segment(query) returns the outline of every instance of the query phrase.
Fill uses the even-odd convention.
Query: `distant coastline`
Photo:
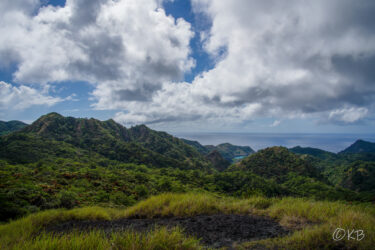
[[[249,146],[255,150],[257,150],[273,146],[284,146],[289,148],[295,146],[319,148],[320,149],[336,153],[344,149],[349,146],[357,140],[361,139],[372,142],[375,142],[375,134],[349,134],[319,133],[231,133],[225,132],[221,133],[199,132],[190,132],[186,133],[173,133],[173,135],[181,138],[198,141],[203,145],[215,145],[227,142],[236,145]]]

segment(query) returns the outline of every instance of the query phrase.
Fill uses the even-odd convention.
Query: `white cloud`
[[[356,108],[352,107],[350,108],[346,108],[334,110],[329,113],[329,119],[336,122],[349,123],[353,123],[358,121],[364,118],[368,113],[368,109],[366,108]]]
[[[55,97],[49,96],[36,89],[26,86],[22,85],[18,87],[12,86],[12,85],[2,81],[0,81],[0,110],[21,110],[32,106],[39,105],[44,105],[51,106],[59,102],[63,101],[63,99]]]
[[[291,1],[287,4],[278,1],[193,1],[195,11],[203,11],[212,18],[212,27],[209,33],[205,34],[204,45],[208,53],[217,58],[218,62],[213,69],[195,78],[192,84],[182,83],[166,83],[149,102],[139,103],[123,102],[123,108],[127,108],[130,112],[123,116],[128,123],[134,117],[143,117],[134,121],[150,123],[177,120],[199,120],[205,127],[208,121],[217,120],[216,124],[224,122],[241,123],[263,116],[295,118],[314,117],[319,119],[337,116],[337,110],[353,113],[353,110],[342,109],[343,106],[357,106],[353,109],[360,112],[360,117],[347,114],[339,118],[351,123],[366,115],[366,107],[375,101],[375,77],[371,65],[375,67],[375,27],[368,24],[371,10],[375,10],[375,5],[368,1],[362,1],[358,4],[350,1],[312,1],[308,3],[300,1]]]
[[[269,126],[272,127],[276,127],[280,125],[281,121],[280,120],[276,120]]]
[[[343,60],[354,64],[375,56],[375,44],[368,41],[375,41],[375,34],[370,30],[364,31],[366,23],[361,23],[362,17],[369,9],[375,10],[375,4],[357,4],[349,1],[312,1],[308,3],[299,1],[290,1],[286,6],[284,2],[276,1],[206,1],[206,11],[213,19],[213,25],[206,46],[207,51],[214,54],[224,46],[227,50],[226,57],[216,65],[214,69],[205,73],[201,79],[196,79],[196,84],[202,86],[211,96],[220,97],[221,103],[235,104],[240,103],[260,103],[265,113],[282,111],[282,114],[299,112],[304,113],[320,112],[337,108],[346,103],[358,102],[365,97],[374,97],[375,92],[374,77],[368,81],[359,80],[340,71],[340,64],[336,60]],[[194,3],[201,4],[201,0]],[[370,1],[359,1],[365,3]]]
[[[161,9],[161,1],[151,0],[68,0],[64,8],[48,6],[41,9],[32,17],[33,12],[7,7],[9,11],[0,18],[0,32],[8,36],[0,36],[0,58],[18,63],[19,67],[14,75],[17,82],[34,82],[47,84],[54,81],[79,80],[91,82],[95,87],[93,93],[94,109],[119,109],[124,111],[116,113],[116,119],[126,124],[142,123],[197,122],[203,126],[236,123],[246,123],[258,117],[274,117],[278,120],[285,118],[319,116],[348,123],[357,121],[369,114],[368,107],[375,101],[375,76],[372,71],[375,64],[375,30],[373,12],[375,8],[375,2],[362,0],[356,1],[323,0],[309,1],[250,1],[192,0],[195,12],[203,12],[212,19],[212,26],[210,30],[201,34],[204,47],[217,63],[214,68],[197,76],[191,84],[180,82],[184,73],[194,67],[194,61],[190,56],[189,42],[193,35],[190,24],[181,19],[176,20]],[[35,1],[28,0],[32,3],[28,10],[35,8]]]
[[[167,16],[160,6],[160,2],[155,0],[121,0],[117,1],[109,0],[67,0],[65,7],[55,7],[51,6],[43,7],[34,15],[19,8],[5,9],[5,13],[0,19],[0,32],[8,35],[0,37],[0,59],[16,62],[19,68],[14,73],[14,81],[21,83],[38,83],[47,84],[58,81],[87,81],[93,84],[98,88],[93,92],[97,100],[96,108],[118,108],[123,100],[144,101],[150,99],[155,91],[159,89],[163,82],[172,80],[177,81],[182,79],[184,73],[192,68],[195,61],[189,57],[190,52],[189,41],[193,34],[189,23],[181,19],[175,20],[172,16]]]

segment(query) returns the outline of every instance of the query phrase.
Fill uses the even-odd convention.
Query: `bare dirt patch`
[[[110,221],[94,221],[88,220],[84,221],[74,220],[55,225],[48,226],[46,229],[47,232],[62,233],[75,230],[80,231],[87,231],[95,229],[100,229],[107,233],[129,230],[144,232],[151,229],[156,226],[164,226],[168,228],[179,226],[188,234],[200,238],[202,243],[208,246],[216,248],[225,247],[231,247],[235,244],[243,242],[275,237],[288,234],[290,231],[279,224],[270,218],[252,215],[218,214],[216,215],[200,215],[192,217],[175,217],[147,219],[131,218],[121,219]]]

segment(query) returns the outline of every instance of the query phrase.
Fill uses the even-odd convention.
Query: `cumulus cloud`
[[[162,83],[166,81],[178,81],[182,79],[184,73],[192,68],[195,61],[189,57],[190,52],[189,41],[193,34],[189,23],[181,19],[176,19],[166,15],[159,1],[153,0],[67,0],[64,7],[45,6],[40,8],[36,13],[24,11],[20,8],[14,8],[6,4],[2,6],[5,10],[5,14],[0,18],[0,32],[8,35],[0,37],[0,58],[17,64],[18,68],[14,74],[14,81],[21,83],[37,83],[48,84],[53,82],[70,81],[85,81],[94,84],[96,89],[93,93],[97,101],[96,107],[107,109],[122,107],[122,101],[146,101],[150,100],[154,92],[160,89]],[[34,7],[30,4],[30,9]]]
[[[165,84],[150,101],[139,106],[130,104],[129,108],[130,112],[118,115],[119,120],[130,121],[134,117],[142,117],[142,121],[150,123],[167,120],[180,119],[218,120],[223,121],[244,122],[261,116],[284,117],[292,118],[310,116],[337,122],[354,123],[369,115],[366,107],[374,103],[375,93],[375,30],[373,13],[375,5],[372,1],[295,1],[282,2],[278,1],[237,1],[193,0],[194,11],[206,13],[212,20],[212,28],[205,36],[205,48],[210,55],[217,58],[217,63],[214,68],[196,77],[192,84]]]
[[[212,96],[220,96],[222,100],[228,99],[227,104],[260,102],[265,112],[274,111],[309,113],[320,112],[337,108],[344,104],[365,105],[368,100],[372,101],[375,93],[373,70],[369,67],[363,68],[362,72],[356,72],[361,64],[368,65],[368,61],[372,62],[375,57],[375,43],[374,26],[367,24],[370,10],[375,10],[375,4],[370,1],[359,1],[355,3],[351,1],[312,1],[308,3],[300,1],[289,1],[287,7],[284,2],[274,1],[208,1],[206,11],[213,17],[213,26],[210,33],[210,37],[205,46],[209,52],[214,53],[224,46],[227,48],[227,55],[214,69],[204,75],[203,79],[210,83],[205,85]],[[201,84],[198,78],[196,84]],[[353,70],[348,73],[348,68]]]
[[[355,108],[351,107],[353,108],[346,108],[334,110],[329,113],[329,119],[335,122],[344,123],[351,123],[356,122],[362,119],[366,116],[368,112],[368,108]]]
[[[60,98],[47,95],[42,93],[37,89],[22,85],[18,87],[12,86],[12,85],[2,81],[0,81],[0,110],[21,110],[32,106],[39,105],[44,105],[51,106],[55,104],[64,100]]]

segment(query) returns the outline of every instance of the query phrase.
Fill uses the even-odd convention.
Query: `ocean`
[[[289,148],[296,146],[317,148],[336,153],[343,150],[359,139],[366,140],[366,141],[375,142],[375,134],[314,134],[270,133],[176,133],[173,135],[182,138],[198,141],[203,145],[216,145],[227,142],[236,145],[249,146],[255,150],[257,150],[273,146],[284,146]]]

